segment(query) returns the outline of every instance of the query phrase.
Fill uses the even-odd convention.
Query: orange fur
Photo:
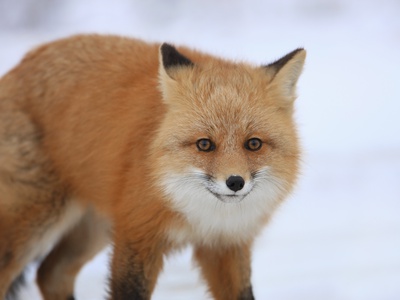
[[[299,152],[295,127],[292,117],[292,103],[295,97],[295,85],[304,62],[305,50],[299,50],[269,66],[261,67],[227,61],[181,47],[171,52],[187,65],[161,63],[167,54],[159,51],[160,45],[122,37],[89,35],[72,37],[41,46],[28,54],[21,63],[2,78],[0,85],[0,298],[4,297],[11,283],[29,261],[48,252],[31,249],[36,242],[58,243],[39,269],[38,283],[46,300],[65,299],[73,294],[73,280],[82,265],[106,244],[110,223],[112,227],[111,239],[114,245],[111,285],[111,299],[148,299],[154,289],[164,253],[193,242],[197,259],[215,299],[252,299],[250,276],[250,250],[253,239],[270,217],[274,209],[292,189],[297,175]],[[213,189],[233,192],[220,184],[233,174],[242,176],[249,196],[238,193],[221,196],[223,202],[212,196]],[[203,138],[211,139],[217,146],[214,152],[202,152],[197,149],[196,141]],[[253,136],[263,141],[259,151],[250,151],[242,145]],[[88,238],[92,242],[86,246],[77,246]],[[210,225],[204,215],[211,210]],[[224,203],[227,198],[234,199],[235,203]],[[54,277],[59,278],[56,291]]]

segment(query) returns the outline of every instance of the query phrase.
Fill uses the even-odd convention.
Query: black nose
[[[245,182],[243,178],[240,176],[231,176],[226,180],[226,184],[229,189],[235,192],[241,190],[244,186]]]

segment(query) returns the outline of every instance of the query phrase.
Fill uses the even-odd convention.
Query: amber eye
[[[262,141],[258,138],[250,138],[245,144],[245,148],[251,151],[255,151],[259,150],[262,146]]]
[[[209,139],[199,139],[196,143],[198,150],[202,151],[207,152],[211,151],[215,149],[215,146],[213,142]]]

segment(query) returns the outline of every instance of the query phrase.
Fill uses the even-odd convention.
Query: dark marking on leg
[[[129,274],[133,272],[129,272],[123,279],[119,280],[113,280],[112,286],[112,290],[113,300],[132,300],[130,299],[139,300],[145,300],[149,299],[148,292],[146,288],[145,279],[142,277],[141,272],[134,272],[137,274]]]
[[[254,295],[253,297],[252,286],[251,286],[247,288],[241,292],[238,298],[238,300],[255,300]]]
[[[70,296],[65,300],[75,300],[75,298],[72,294],[71,296]]]
[[[144,270],[143,265],[138,256],[134,253],[130,253],[130,257],[125,260],[124,267],[124,271],[119,273],[116,277],[111,278],[111,299],[116,300],[146,300],[150,299],[150,292],[148,289],[148,280],[144,276]]]

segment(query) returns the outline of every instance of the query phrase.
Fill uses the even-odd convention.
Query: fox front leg
[[[157,278],[163,264],[163,255],[157,251],[152,251],[152,249],[141,249],[133,246],[125,245],[115,245],[112,263],[111,294],[111,300],[149,300],[153,291]]]
[[[150,299],[152,293],[159,273],[162,268],[163,262],[163,253],[159,247],[151,245],[149,248],[133,243],[126,242],[128,243],[116,243],[114,247],[114,252],[112,261],[111,288],[111,300],[146,300]]]
[[[208,284],[210,292],[211,292],[215,300],[254,300],[250,279],[251,275],[250,256],[250,245],[246,245],[242,246],[235,246],[223,248],[214,248],[206,246],[196,247],[194,255],[200,266],[202,273]]]
[[[115,208],[115,216],[113,222],[113,255],[111,265],[110,294],[110,300],[148,300],[150,299],[158,277],[163,265],[163,258],[171,249],[171,245],[165,238],[165,233],[164,229],[168,227],[168,223],[173,215],[155,198],[147,198],[143,196],[140,201],[132,202],[132,195],[137,191],[132,192],[128,189],[126,198],[124,197],[119,206]],[[135,205],[133,209],[128,209],[133,202]],[[130,177],[134,178],[134,174]]]

